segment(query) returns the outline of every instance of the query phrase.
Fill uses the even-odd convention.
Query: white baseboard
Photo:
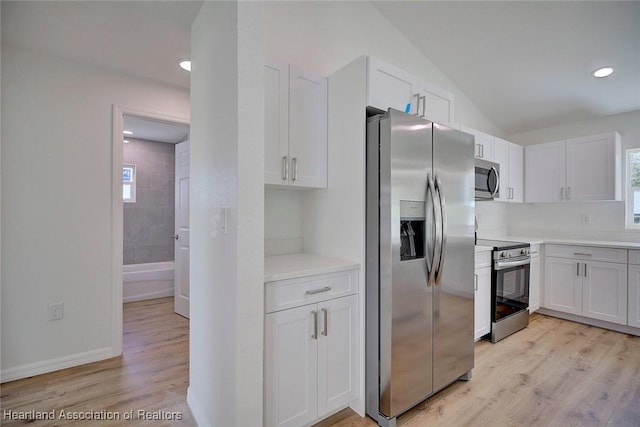
[[[206,413],[203,408],[205,408],[195,396],[193,391],[191,387],[188,387],[187,394],[187,403],[192,413],[193,417],[196,422],[197,426],[208,426],[212,425],[207,418]]]
[[[546,315],[576,322],[611,330],[636,336],[640,336],[640,328],[631,327],[626,325],[622,325],[595,319],[585,317],[568,313],[565,313],[545,308],[541,308],[536,312]]]
[[[101,348],[103,349],[92,350],[87,352],[75,354],[19,366],[0,371],[0,383],[16,380],[59,370],[107,359],[115,356],[111,347]]]
[[[160,298],[168,297],[174,295],[174,288],[165,289],[139,294],[127,296],[123,298],[123,303],[145,300]]]

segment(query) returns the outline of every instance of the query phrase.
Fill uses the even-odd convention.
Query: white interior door
[[[189,140],[175,145],[175,152],[175,269],[175,286],[174,309],[176,313],[185,317],[189,318],[189,252],[190,242],[189,215],[189,178],[190,156],[190,145]]]

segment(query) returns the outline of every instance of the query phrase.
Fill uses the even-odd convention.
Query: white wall
[[[191,250],[190,270],[191,278],[190,379],[188,401],[199,426],[256,426],[262,424],[264,280],[264,164],[263,47],[262,6],[260,2],[205,2],[193,24],[191,50],[193,65],[191,92],[193,111],[191,126],[191,185],[190,204]],[[221,208],[228,209],[228,232],[223,233]]]
[[[303,229],[305,221],[303,218],[303,201],[306,190],[294,190],[267,188],[265,191],[264,222],[265,244],[265,256],[271,256],[302,252],[303,248]]]
[[[342,2],[324,1],[292,2],[288,1],[274,1],[265,3],[265,40],[266,54],[301,67],[310,69],[324,75],[328,75],[336,71],[363,54],[369,54],[421,77],[455,94],[455,121],[497,136],[504,136],[504,132],[492,123],[454,83],[450,80],[403,36],[378,10],[368,2],[360,1],[346,1]]]
[[[111,356],[119,346],[112,338],[112,309],[122,301],[112,301],[112,161],[112,104],[124,105],[141,110],[161,112],[174,116],[189,117],[189,93],[183,90],[164,86],[83,64],[4,45],[2,49],[2,261],[2,380],[21,377]],[[47,321],[47,306],[53,302],[64,302],[64,320]]]
[[[514,235],[523,234],[546,237],[559,237],[606,240],[640,241],[640,232],[625,230],[625,202],[593,202],[584,203],[509,204],[508,209],[508,223],[509,233]],[[510,135],[508,139],[516,143],[525,145],[614,131],[618,131],[622,137],[623,150],[640,147],[640,110],[592,120],[582,121]],[[582,225],[582,214],[590,215],[590,224]]]
[[[508,203],[493,201],[476,201],[476,216],[478,224],[478,238],[487,238],[503,236],[508,233]]]

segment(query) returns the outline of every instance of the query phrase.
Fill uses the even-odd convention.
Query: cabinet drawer
[[[628,253],[628,258],[629,256],[628,262],[629,264],[640,265],[640,250],[629,250]]]
[[[608,248],[604,247],[578,246],[557,245],[550,244],[545,246],[545,256],[568,258],[584,260],[599,261],[619,263],[627,263],[627,250],[625,249]]]
[[[482,252],[476,252],[475,255],[475,269],[477,269],[485,267],[490,267],[491,265],[491,251],[484,251]]]
[[[265,313],[268,313],[290,308],[323,301],[356,293],[358,289],[358,279],[357,270],[350,270],[340,272],[310,276],[266,283],[265,296]]]

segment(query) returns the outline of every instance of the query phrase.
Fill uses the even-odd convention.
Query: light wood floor
[[[120,357],[25,379],[6,383],[0,386],[0,419],[3,426],[24,425],[27,421],[9,421],[4,415],[4,410],[23,411],[56,411],[56,421],[35,421],[29,424],[33,426],[133,426],[196,426],[185,400],[188,382],[189,321],[173,312],[173,297],[129,303],[124,305],[124,355]],[[121,413],[120,422],[109,421],[63,420],[58,418],[60,409],[68,412],[109,411]],[[138,409],[153,413],[159,411],[180,412],[182,421],[154,420],[140,420],[137,415]],[[134,410],[134,422],[123,420],[124,413]]]
[[[495,344],[480,342],[476,344],[476,358],[472,381],[458,382],[398,418],[398,426],[563,426],[640,426],[640,338],[540,315],[532,315],[530,327]],[[188,321],[173,313],[172,298],[126,304],[124,312],[124,357],[104,361],[0,385],[1,410],[28,411],[60,411],[114,411],[122,413],[132,410],[181,412],[183,421],[123,421],[118,422],[54,421],[34,421],[32,426],[132,426],[195,426],[185,399],[188,377]],[[322,422],[317,426],[376,426],[371,418],[361,418],[350,410],[345,410]],[[25,421],[9,421],[1,417],[3,426],[24,425]]]
[[[493,426],[562,426],[608,426],[625,427],[640,426],[640,338],[546,316],[534,314],[531,318],[529,327],[495,344],[483,341],[476,343],[476,356],[472,379],[468,382],[457,382],[398,418],[398,426]],[[345,426],[360,427],[377,425],[371,418],[361,418],[348,408],[315,426]]]

